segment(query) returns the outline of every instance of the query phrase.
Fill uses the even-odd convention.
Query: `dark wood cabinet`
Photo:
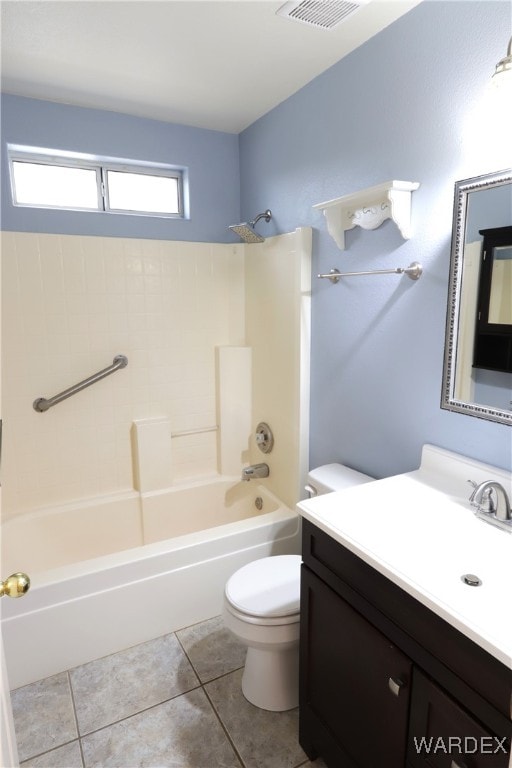
[[[412,667],[411,661],[347,603],[312,573],[306,570],[303,574],[302,587],[308,622],[308,664],[305,693],[309,704],[340,744],[346,765],[369,767],[378,765],[383,754],[387,754],[390,765],[401,766],[404,762],[406,749],[410,686]]]
[[[510,755],[512,671],[308,521],[303,519],[303,561],[301,581],[300,698],[299,741],[311,760],[320,755],[330,768],[507,768]]]
[[[507,748],[504,737],[497,737],[486,729],[455,701],[417,669],[415,669],[412,691],[408,757],[410,766],[416,768],[507,768],[508,764]]]

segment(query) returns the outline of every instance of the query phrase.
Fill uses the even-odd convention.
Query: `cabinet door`
[[[492,734],[420,671],[415,668],[413,682],[408,753],[408,762],[415,768],[505,768],[509,765],[510,732],[497,735]]]
[[[302,583],[301,620],[304,624],[301,637],[301,706],[308,707],[322,723],[340,747],[338,765],[362,768],[381,768],[385,765],[401,768],[405,765],[411,662],[379,632],[323,582],[303,566]]]

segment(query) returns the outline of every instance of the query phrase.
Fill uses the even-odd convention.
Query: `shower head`
[[[249,223],[240,223],[242,224],[232,225],[228,228],[236,233],[245,243],[257,243],[264,242],[265,238],[257,233],[251,228]]]
[[[251,221],[229,226],[229,229],[236,233],[245,243],[255,243],[264,242],[265,238],[257,233],[254,229],[256,223],[262,218],[264,218],[266,222],[270,222],[272,215],[271,211],[267,209],[264,213],[259,214]]]

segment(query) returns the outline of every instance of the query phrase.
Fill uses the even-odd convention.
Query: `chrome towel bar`
[[[318,274],[317,277],[321,279],[325,278],[330,280],[333,283],[337,283],[340,278],[369,275],[388,274],[406,274],[410,279],[417,280],[421,275],[423,270],[421,264],[414,262],[405,268],[399,267],[390,269],[350,272],[342,273],[336,268],[330,270],[330,274]]]
[[[127,357],[123,355],[116,355],[111,365],[94,374],[73,386],[65,390],[51,398],[38,398],[33,403],[33,408],[39,412],[44,412],[63,400],[75,394],[96,382],[104,378],[119,369],[126,367],[128,363]]]

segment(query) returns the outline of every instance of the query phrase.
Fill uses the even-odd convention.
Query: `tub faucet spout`
[[[258,463],[260,464],[250,465],[242,469],[242,480],[247,481],[258,478],[265,478],[269,476],[269,466],[265,463]]]

